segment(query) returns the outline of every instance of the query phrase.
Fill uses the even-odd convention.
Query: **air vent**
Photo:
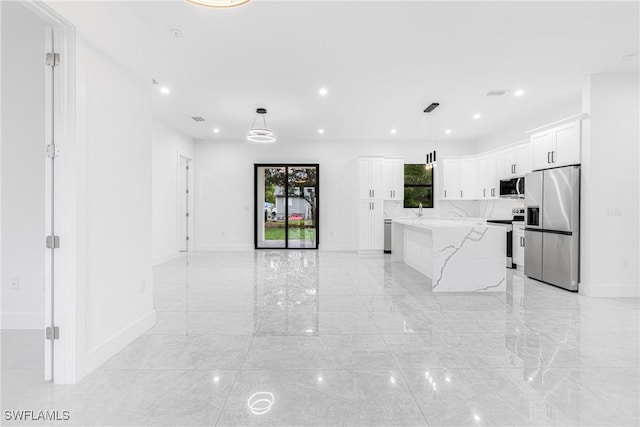
[[[157,85],[160,83],[154,79],[152,79],[152,85]]]
[[[191,118],[196,122],[203,122],[206,120],[203,117],[195,116]]]
[[[485,95],[490,96],[501,96],[505,95],[508,91],[506,90],[491,90]]]

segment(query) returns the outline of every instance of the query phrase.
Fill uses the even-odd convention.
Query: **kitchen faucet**
[[[422,203],[419,203],[418,210],[418,217],[422,217],[423,215],[423,208]]]

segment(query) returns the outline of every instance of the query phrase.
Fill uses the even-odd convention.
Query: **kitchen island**
[[[488,224],[483,221],[428,218],[395,219],[392,224],[392,262],[404,262],[431,279],[431,284],[433,292],[481,292],[506,290],[506,268],[505,264],[506,244],[505,228]]]

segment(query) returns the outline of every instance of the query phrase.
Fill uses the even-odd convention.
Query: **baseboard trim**
[[[351,245],[347,244],[321,244],[318,246],[318,250],[323,251],[342,251],[355,252],[355,248]]]
[[[1,313],[0,318],[0,329],[14,329],[21,330],[44,329],[45,322],[44,313]]]
[[[254,251],[254,244],[235,244],[225,245],[219,244],[221,245],[215,244],[202,244],[197,246],[198,251]]]
[[[158,257],[154,258],[152,262],[153,262],[153,266],[156,266],[172,260],[179,257],[180,253],[177,251],[169,253],[168,253]]]
[[[155,310],[142,317],[99,345],[88,351],[83,371],[76,377],[77,382],[83,377],[97,368],[153,326],[155,325],[156,319],[156,314]]]
[[[640,287],[637,285],[634,286],[630,285],[591,285],[583,283],[579,283],[579,293],[586,296],[593,297],[608,297],[612,298],[617,297],[631,297],[635,298],[640,297]]]

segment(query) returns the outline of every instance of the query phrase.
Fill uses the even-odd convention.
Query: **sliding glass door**
[[[255,164],[255,198],[256,202],[255,217],[255,245],[256,249],[265,248],[275,248],[318,249],[318,228],[319,164]]]

